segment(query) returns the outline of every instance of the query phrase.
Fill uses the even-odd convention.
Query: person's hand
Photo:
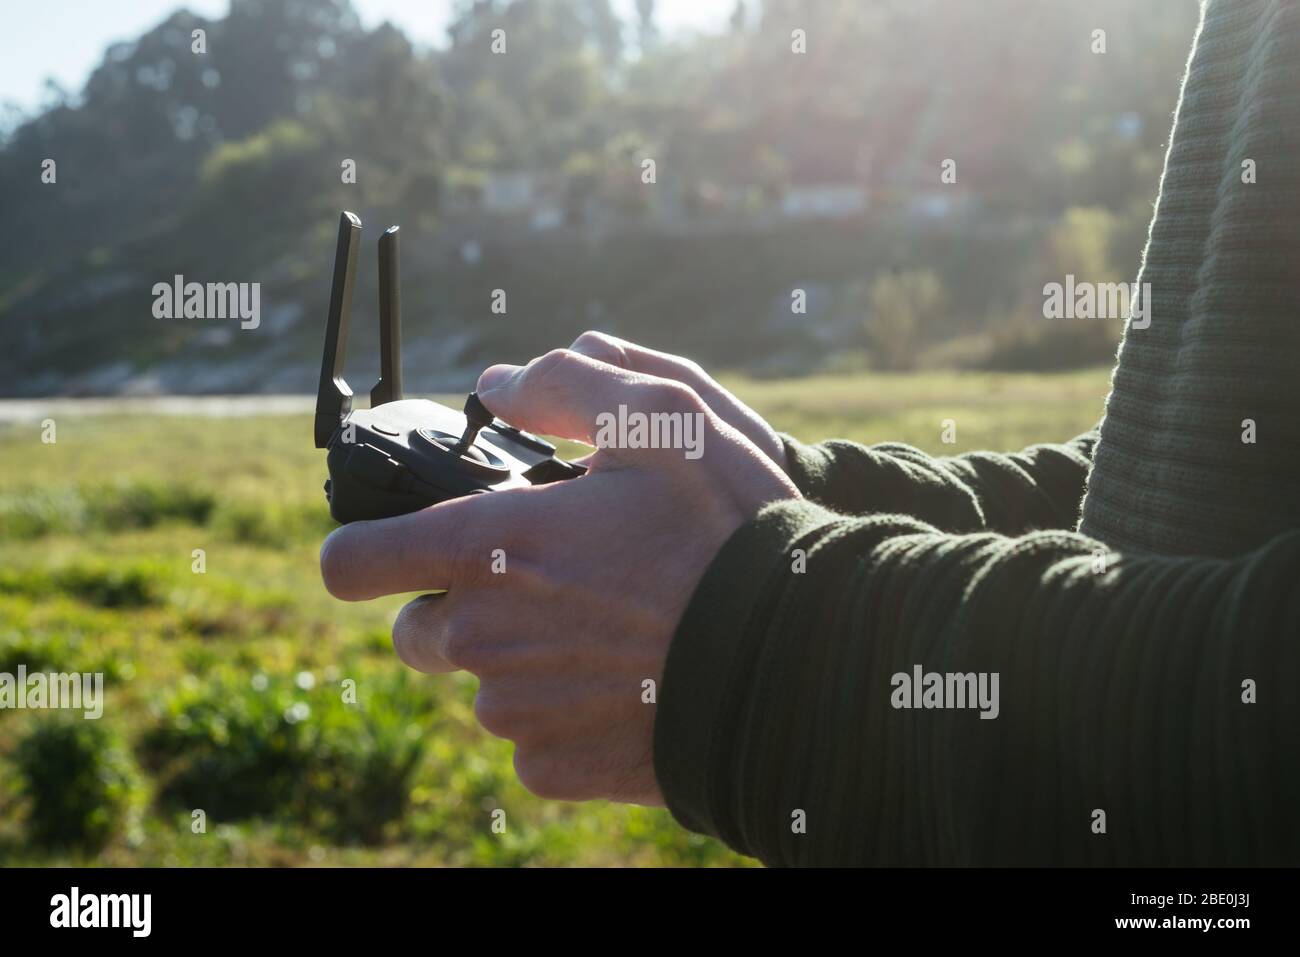
[[[424,673],[469,670],[481,680],[474,711],[487,731],[516,742],[515,769],[524,786],[540,796],[563,799],[606,798],[641,804],[663,803],[651,764],[655,706],[645,701],[650,680],[658,692],[669,642],[698,580],[724,541],[767,503],[799,496],[782,469],[684,383],[598,361],[577,351],[557,350],[521,368],[495,365],[479,379],[478,397],[498,417],[526,430],[593,443],[602,413],[677,413],[702,427],[698,458],[679,448],[596,448],[585,476],[544,486],[506,490],[452,500],[406,516],[347,525],[332,532],[321,550],[325,586],[339,599],[358,600],[411,591],[446,588],[446,595],[421,597],[405,606],[394,623],[393,642],[401,660]]]
[[[683,383],[696,392],[720,419],[737,429],[784,470],[786,466],[784,446],[777,434],[765,420],[717,382],[695,361],[655,350],[596,331],[585,332],[570,346],[570,350],[617,367]]]

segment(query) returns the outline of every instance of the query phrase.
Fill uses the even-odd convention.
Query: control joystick
[[[343,376],[361,222],[353,213],[343,212],[340,220],[314,429],[316,447],[326,449],[329,477],[324,486],[332,517],[341,523],[397,516],[460,496],[571,479],[585,473],[585,467],[556,458],[554,445],[496,419],[471,392],[461,413],[429,400],[402,398],[401,319],[398,254],[398,226],[389,227],[379,240],[381,376],[371,393],[369,409],[352,409],[352,393]]]

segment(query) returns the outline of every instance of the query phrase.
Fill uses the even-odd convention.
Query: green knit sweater
[[[1127,329],[1100,429],[1064,445],[936,459],[904,445],[802,444],[786,438],[790,472],[806,499],[769,506],[725,543],[694,593],[669,650],[655,725],[655,773],[676,819],[771,864],[1300,864],[1300,223],[1300,1],[1210,0],[1194,44],[1140,278],[1151,285],[1150,325]],[[1246,160],[1254,160],[1255,183],[1242,182]]]

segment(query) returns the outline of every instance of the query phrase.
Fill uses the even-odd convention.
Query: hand
[[[784,470],[786,466],[784,445],[777,434],[765,420],[719,384],[695,361],[650,349],[600,332],[589,331],[584,333],[571,345],[570,350],[617,367],[683,383],[696,392],[719,418],[739,431]]]
[[[481,679],[474,712],[487,731],[516,742],[515,769],[524,786],[539,796],[573,800],[603,798],[643,804],[662,804],[651,761],[655,705],[643,702],[644,682],[661,683],[665,657],[676,626],[703,572],[726,539],[768,502],[799,497],[792,483],[770,458],[683,383],[595,360],[576,351],[557,350],[523,367],[494,366],[480,378],[477,394],[495,415],[525,430],[593,443],[602,413],[680,413],[703,426],[699,457],[689,458],[682,448],[596,448],[585,476],[549,485],[500,491],[448,501],[406,516],[340,527],[327,538],[320,555],[325,586],[338,598],[353,600],[445,587],[447,594],[418,598],[403,608],[392,629],[396,652],[405,663],[428,674],[467,669]]]

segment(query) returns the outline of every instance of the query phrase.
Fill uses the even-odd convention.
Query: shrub
[[[137,528],[150,528],[165,522],[176,521],[200,525],[206,524],[216,504],[215,496],[210,492],[180,484],[134,481],[122,481],[110,484],[85,484],[47,488],[30,488],[0,495],[0,534],[17,539],[29,539],[57,533],[73,534],[96,530],[115,531]]]
[[[32,842],[48,847],[69,847],[93,852],[103,847],[123,827],[138,788],[137,779],[128,751],[119,737],[103,721],[67,716],[37,721],[28,734],[19,742],[14,755],[21,791],[29,802],[28,821]]]
[[[210,492],[181,484],[150,482],[125,482],[92,490],[86,496],[93,525],[111,531],[134,528],[147,528],[169,521],[178,521],[198,525],[206,524],[216,504],[215,496]]]
[[[81,646],[80,637],[63,632],[39,634],[13,629],[0,629],[0,673],[14,674],[20,665],[25,666],[28,672],[43,671],[75,671]]]
[[[234,502],[224,503],[218,508],[212,520],[212,525],[218,533],[240,543],[263,546],[275,546],[296,542],[321,539],[335,527],[323,498],[320,502],[294,504]]]
[[[143,739],[145,760],[159,771],[161,800],[188,808],[201,807],[215,820],[280,816],[344,838],[370,843],[381,840],[386,825],[402,816],[408,803],[411,775],[424,750],[425,729],[416,722],[430,710],[429,701],[414,692],[405,673],[361,683],[356,704],[345,703],[338,684],[313,686],[301,678],[255,676],[253,680],[224,678],[200,685],[196,680],[157,705],[161,720]]]
[[[54,532],[80,530],[86,527],[87,521],[86,501],[76,487],[64,487],[34,489],[0,494],[0,536],[22,540],[40,537]]]
[[[102,608],[137,608],[159,603],[158,583],[166,574],[166,569],[154,563],[139,562],[126,564],[96,562],[92,563],[75,563],[58,570],[54,576],[57,587],[77,598]]]
[[[79,600],[104,608],[136,608],[156,604],[160,601],[159,584],[168,578],[170,571],[165,564],[150,561],[116,562],[101,560],[79,561],[50,570],[39,568],[0,570],[0,593],[7,592],[42,598],[63,592]]]
[[[257,588],[229,580],[214,579],[200,588],[178,589],[169,596],[171,609],[178,614],[181,625],[188,632],[200,638],[264,637],[288,629],[301,627],[294,619],[298,599],[293,593],[279,590]]]
[[[1107,320],[1082,320],[1071,323],[1054,322],[1039,318],[1006,325],[996,330],[991,337],[991,345],[979,366],[990,371],[1057,371],[1114,362],[1122,325],[1118,322]]]

